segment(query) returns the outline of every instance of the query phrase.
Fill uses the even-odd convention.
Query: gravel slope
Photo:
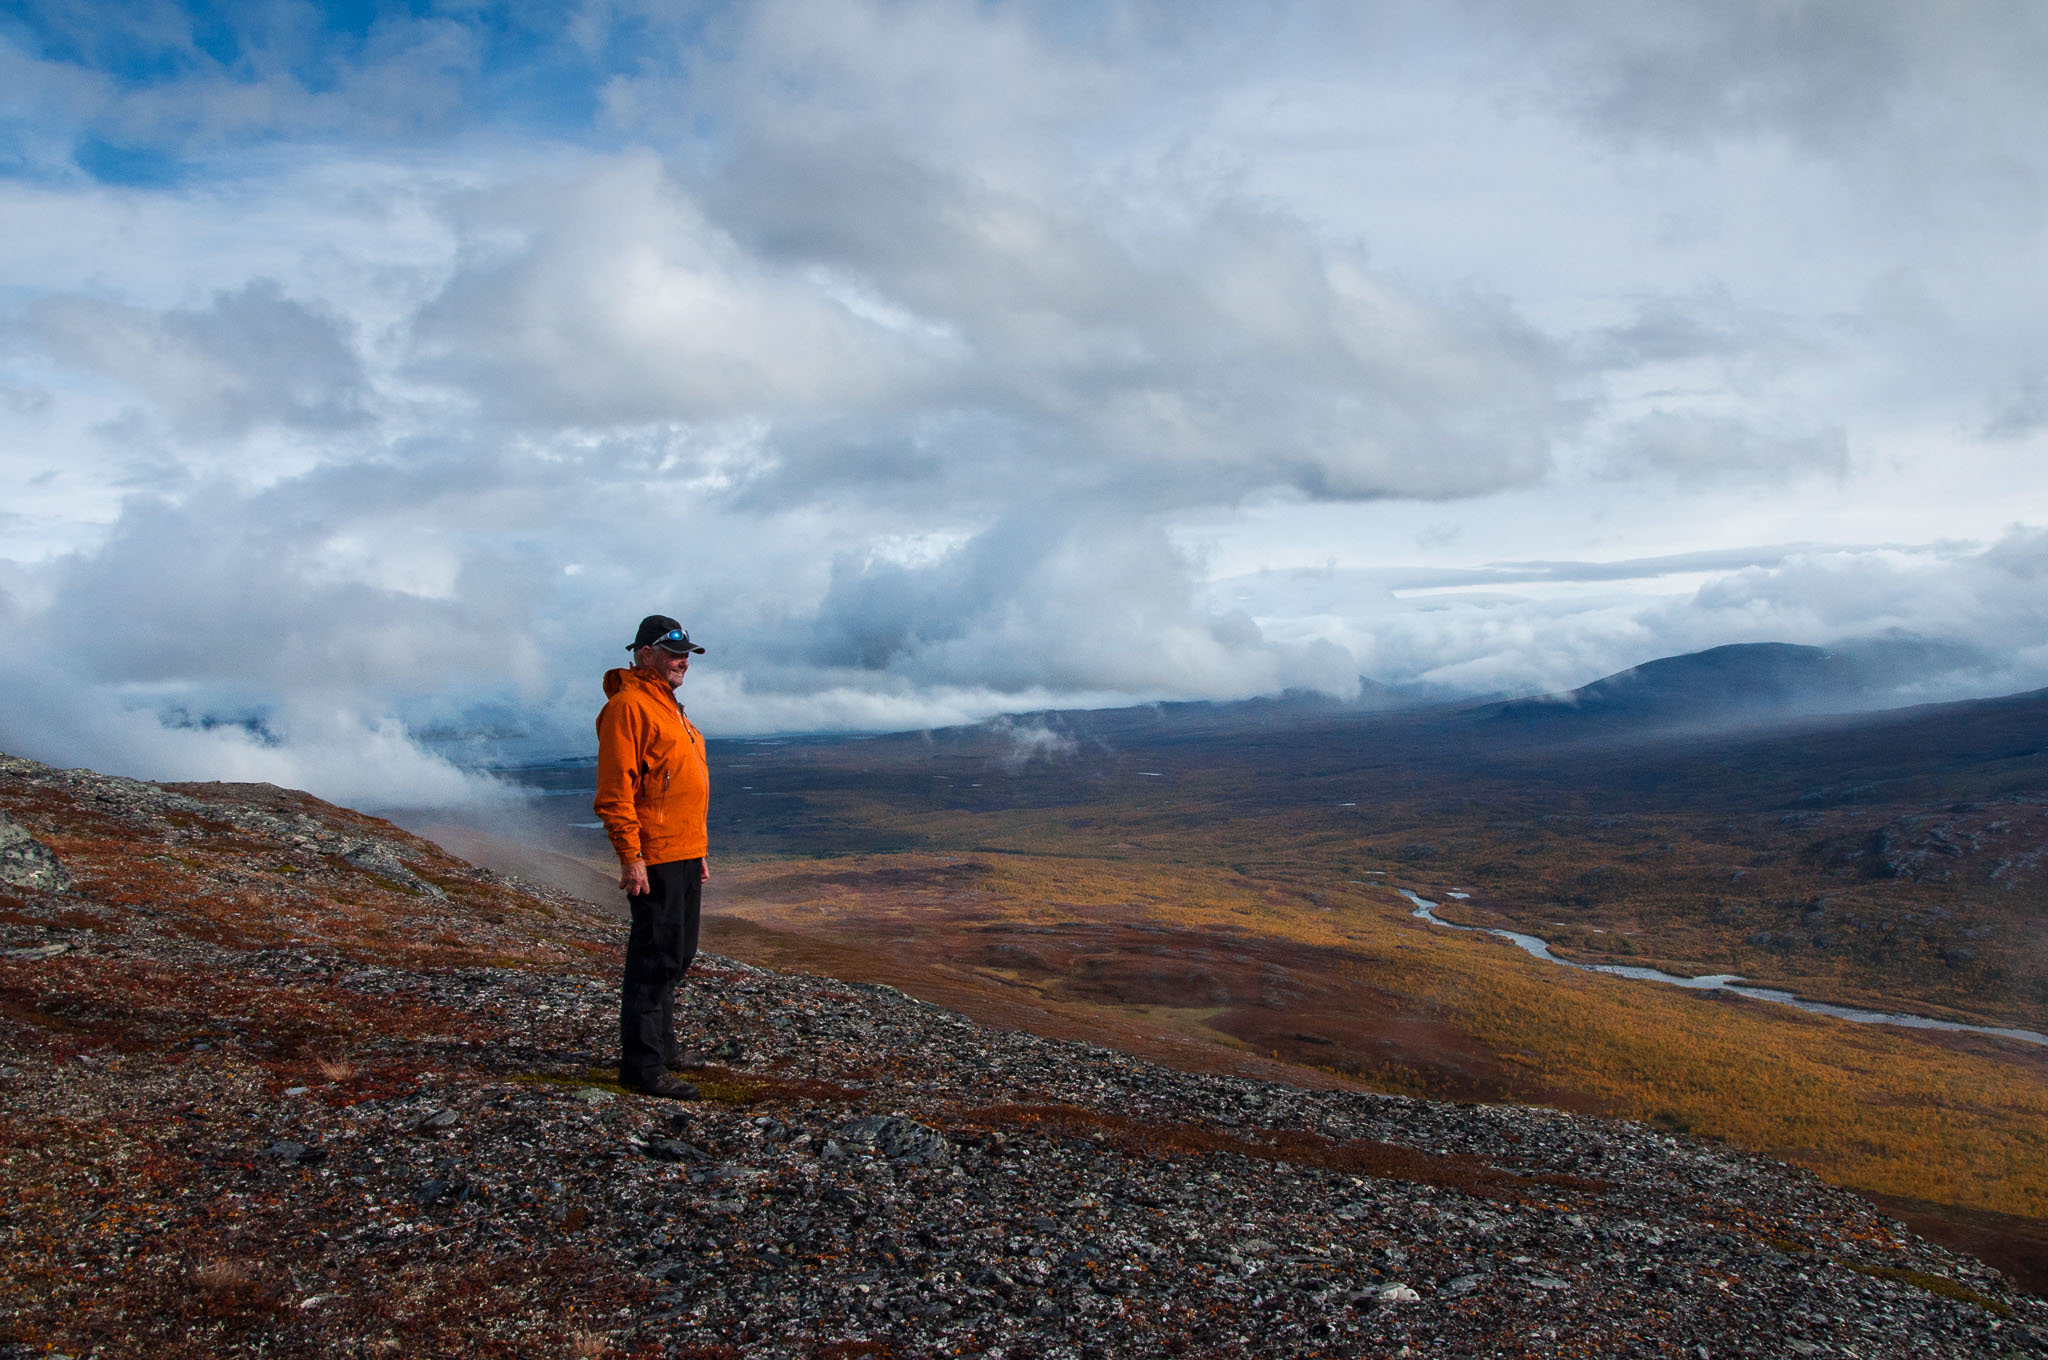
[[[649,1101],[610,1085],[619,929],[558,896],[465,866],[387,824],[266,787],[152,785],[0,760],[0,1356],[442,1355],[849,1356],[2048,1356],[2048,1304],[2010,1290],[1994,1270],[1919,1240],[1861,1200],[1782,1165],[1634,1125],[1529,1108],[1457,1106],[1177,1072],[1108,1050],[989,1029],[892,991],[702,959],[681,1007],[690,1035],[719,1050],[696,1104]]]

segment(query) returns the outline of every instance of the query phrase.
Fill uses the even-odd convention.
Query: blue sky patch
[[[119,145],[97,137],[87,137],[80,142],[73,158],[80,169],[101,183],[138,188],[160,188],[174,185],[186,177],[186,168],[179,158],[156,148]]]

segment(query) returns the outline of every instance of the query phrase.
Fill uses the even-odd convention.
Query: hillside
[[[7,1276],[0,1353],[98,1355],[1260,1355],[1765,1353],[1983,1356],[2048,1353],[2048,1308],[1976,1262],[1920,1240],[1855,1196],[1769,1161],[1635,1124],[1508,1106],[1467,1106],[1178,1071],[1108,1050],[981,1026],[893,991],[706,959],[684,1001],[691,1029],[724,1044],[701,1103],[673,1106],[623,1094],[607,1081],[620,928],[560,896],[471,868],[388,824],[269,787],[155,786],[0,758],[0,1169]]]
[[[1983,663],[1971,649],[1909,637],[1854,640],[1831,648],[1777,643],[1729,644],[1694,653],[1656,659],[1600,679],[1566,693],[1513,700],[1494,706],[1494,715],[1510,721],[1712,731],[1809,716],[1898,707],[1936,677]]]

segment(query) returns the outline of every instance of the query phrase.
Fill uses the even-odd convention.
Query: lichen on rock
[[[7,814],[0,812],[0,884],[50,892],[63,891],[71,885],[70,874],[50,849]]]

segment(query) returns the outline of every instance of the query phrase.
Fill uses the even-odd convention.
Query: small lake
[[[1697,991],[1722,991],[1853,1022],[1989,1035],[2048,1047],[2048,1034],[2017,1028],[1972,1025],[1906,1013],[1880,1012],[1805,999],[1783,990],[1744,984],[1739,975],[1717,974],[1683,977],[1640,966],[1582,963],[1556,956],[1542,938],[1512,930],[1461,925],[1441,919],[1435,913],[1438,904],[1403,888],[1398,892],[1414,905],[1413,916],[1449,929],[1489,934],[1508,940],[1536,959],[1563,967],[1674,986]]]

